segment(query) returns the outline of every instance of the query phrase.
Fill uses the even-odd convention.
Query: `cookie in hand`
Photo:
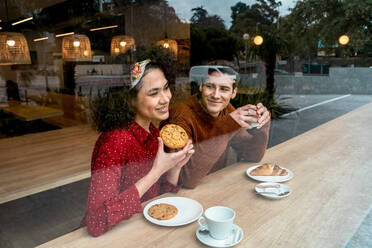
[[[172,149],[179,149],[184,147],[187,143],[189,138],[186,132],[182,127],[175,124],[166,124],[160,131],[160,136],[162,139],[165,145],[166,146]]]

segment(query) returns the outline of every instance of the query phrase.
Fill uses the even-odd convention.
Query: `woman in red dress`
[[[129,218],[135,214],[143,211],[141,203],[165,192],[177,192],[180,188],[178,181],[180,170],[187,162],[193,153],[193,146],[190,140],[184,149],[175,153],[165,153],[163,149],[163,142],[159,135],[159,130],[152,124],[152,120],[160,121],[167,119],[169,114],[168,109],[171,96],[168,82],[161,67],[146,60],[134,65],[131,74],[131,89],[110,92],[94,101],[92,105],[92,118],[98,131],[102,132],[93,150],[91,168],[91,180],[89,185],[86,214],[82,221],[81,226],[86,226],[89,233],[96,237],[106,232],[121,221]]]

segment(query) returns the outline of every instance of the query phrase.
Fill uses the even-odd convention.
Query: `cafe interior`
[[[246,169],[255,163],[238,163],[232,149],[230,159],[234,165],[212,174],[195,190],[182,189],[177,195],[167,194],[196,200],[203,205],[202,212],[212,206],[228,206],[236,211],[236,222],[244,232],[231,243],[204,243],[195,231],[199,225],[195,221],[177,226],[163,226],[148,222],[140,213],[97,239],[89,236],[86,229],[79,226],[86,209],[87,193],[90,176],[92,150],[99,135],[91,126],[89,115],[89,100],[104,93],[111,88],[126,87],[130,84],[130,72],[132,64],[159,48],[169,55],[177,74],[173,94],[175,104],[190,95],[188,81],[190,66],[190,23],[179,17],[169,1],[161,0],[0,0],[0,243],[0,247],[150,247],[220,247],[318,247],[369,247],[362,244],[372,244],[371,187],[372,165],[367,155],[371,149],[372,108],[370,94],[355,93],[362,96],[346,107],[335,105],[329,112],[331,116],[318,112],[314,124],[304,124],[309,120],[301,115],[307,111],[316,111],[315,107],[341,99],[354,99],[351,86],[350,93],[330,92],[316,94],[315,100],[306,100],[310,91],[328,88],[315,82],[316,88],[300,88],[295,82],[312,78],[299,72],[288,75],[274,75],[280,83],[293,76],[292,85],[281,87],[284,96],[287,90],[297,90],[296,112],[286,114],[287,120],[272,122],[269,146],[263,161],[278,161],[294,172],[287,185],[293,189],[290,196],[280,200],[260,198],[254,190],[256,182],[246,176]],[[350,77],[335,68],[334,75],[341,79]],[[246,78],[255,82],[261,75],[259,71]],[[368,242],[351,246],[350,242],[353,238],[360,242]],[[247,73],[247,68],[233,68],[241,73]],[[363,74],[372,75],[369,68],[363,68]],[[368,241],[357,235],[364,232]],[[286,132],[292,133],[284,140]]]

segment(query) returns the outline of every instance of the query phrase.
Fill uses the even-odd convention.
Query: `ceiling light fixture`
[[[73,33],[75,32],[71,32],[67,33],[57,34],[56,37],[61,37],[71,35],[75,34]]]
[[[9,32],[0,32],[0,65],[4,65],[25,64],[31,64],[31,61],[27,41],[23,34],[19,33]]]
[[[107,29],[116,28],[119,26],[117,25],[112,25],[114,26],[109,26],[97,28],[90,29],[90,31],[95,31]]]
[[[34,42],[43,41],[41,40],[46,40],[49,38],[47,37],[41,37],[43,38],[38,38],[33,40]]]
[[[13,26],[19,24],[33,19],[33,17],[29,17],[29,18],[24,19],[17,22],[12,23]]]
[[[92,59],[92,55],[90,43],[89,38],[85,35],[81,35],[75,34],[71,36],[64,37],[62,41],[62,57],[64,61],[91,61]]]
[[[124,54],[130,50],[135,50],[135,42],[134,38],[129,36],[124,35],[120,35],[118,36],[114,36],[111,41],[111,54],[112,56],[116,56],[120,54]]]

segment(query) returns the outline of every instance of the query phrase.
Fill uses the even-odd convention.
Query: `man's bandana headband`
[[[140,62],[135,63],[132,67],[131,72],[131,78],[130,76],[131,82],[131,88],[134,88],[138,83],[141,79],[143,75],[147,64],[151,62],[150,58],[145,60]]]

